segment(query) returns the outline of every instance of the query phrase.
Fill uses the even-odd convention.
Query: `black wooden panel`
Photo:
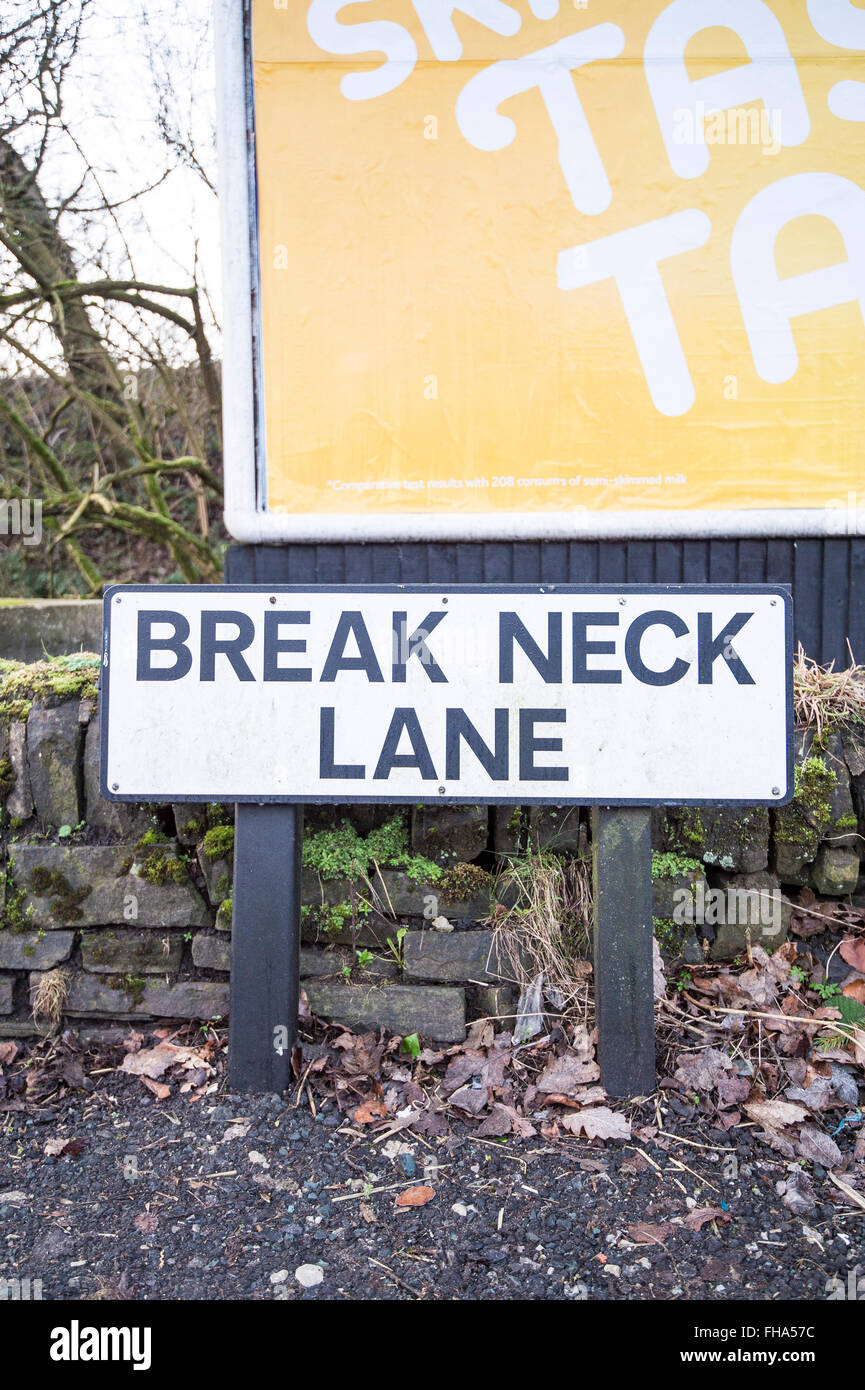
[[[633,540],[537,542],[393,543],[256,546],[230,546],[224,566],[228,582],[245,583],[534,583],[773,583],[793,586],[795,638],[814,659],[841,667],[849,664],[848,638],[856,660],[865,665],[865,538],[842,537],[821,539]]]

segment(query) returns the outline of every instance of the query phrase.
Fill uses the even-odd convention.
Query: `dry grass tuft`
[[[69,972],[62,967],[45,972],[41,974],[32,998],[32,1015],[35,1021],[49,1021],[55,1028],[59,1026],[68,994],[69,984]]]
[[[496,908],[488,922],[494,931],[493,955],[497,957],[497,969],[524,989],[543,974],[543,992],[556,1010],[567,1017],[587,1017],[589,998],[587,957],[591,954],[593,911],[591,864],[589,858],[564,859],[550,853],[540,852],[509,860],[497,878],[495,890]]]
[[[797,726],[813,729],[819,739],[827,722],[862,722],[865,718],[865,669],[852,664],[843,671],[835,672],[833,663],[823,668],[805,654],[800,644],[797,649],[793,670],[794,698],[794,713]]]

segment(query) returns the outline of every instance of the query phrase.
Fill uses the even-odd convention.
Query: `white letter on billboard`
[[[312,0],[307,16],[307,28],[311,38],[325,52],[336,55],[350,55],[382,51],[388,60],[376,70],[347,74],[340,81],[341,94],[349,100],[364,100],[383,95],[395,89],[411,75],[418,57],[416,45],[408,31],[399,24],[382,20],[345,26],[337,22],[337,13],[349,4],[369,3],[369,0]]]
[[[522,21],[518,12],[500,0],[444,0],[411,0],[438,61],[455,61],[461,58],[463,50],[462,43],[451,19],[453,12],[457,10],[501,36],[509,37],[514,35],[520,30]]]
[[[858,300],[865,319],[865,191],[850,180],[829,172],[794,174],[763,189],[752,198],[740,214],[731,239],[731,268],[756,369],[762,380],[775,384],[789,380],[796,372],[799,360],[791,324],[791,318]],[[840,230],[848,260],[783,279],[778,277],[775,259],[775,242],[781,229],[795,218],[814,215],[827,218]]]
[[[782,146],[798,146],[809,136],[810,120],[795,65],[781,25],[763,0],[675,0],[660,13],[647,36],[644,57],[645,72],[671,167],[680,178],[696,178],[705,172],[711,159],[705,142],[683,145],[675,139],[677,113],[685,106],[696,110],[698,101],[703,103],[705,116],[762,99],[771,119],[773,141]],[[752,61],[693,81],[689,79],[685,58],[686,45],[701,30],[720,26],[739,35]]]
[[[815,29],[822,38],[838,47],[854,50],[865,50],[865,11],[846,0],[807,0],[808,14]],[[865,121],[865,83],[851,80],[837,82],[828,93],[828,107],[838,118],[853,121]]]
[[[695,391],[657,262],[704,245],[712,231],[709,217],[700,210],[690,208],[560,253],[558,260],[558,285],[565,290],[580,288],[614,277],[655,408],[663,414],[676,417],[688,411],[695,401]]]
[[[462,134],[476,148],[489,151],[502,150],[512,143],[517,130],[514,121],[498,112],[499,105],[509,98],[538,88],[559,140],[558,159],[575,207],[586,215],[600,214],[608,207],[612,197],[611,188],[570,72],[593,61],[617,57],[624,47],[624,34],[616,24],[605,23],[577,33],[522,58],[495,62],[470,79],[456,101],[456,118]]]

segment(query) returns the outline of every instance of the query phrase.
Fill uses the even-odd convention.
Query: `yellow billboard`
[[[701,512],[735,515],[837,507],[860,486],[865,412],[865,7],[843,0],[252,0],[248,77],[254,121],[259,397],[258,506],[279,518],[338,517],[347,537],[364,534],[364,517],[424,516],[486,514],[488,531],[516,514],[563,527],[600,515],[684,515],[698,534]]]

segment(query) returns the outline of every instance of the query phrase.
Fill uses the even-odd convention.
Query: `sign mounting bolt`
[[[439,795],[443,795],[447,792],[445,786],[440,786],[439,785],[438,790]]]
[[[112,790],[114,791],[118,791],[119,789],[119,784],[115,782],[116,783],[112,783]]]
[[[780,788],[775,785],[772,789],[772,796],[776,796],[780,795]]]

